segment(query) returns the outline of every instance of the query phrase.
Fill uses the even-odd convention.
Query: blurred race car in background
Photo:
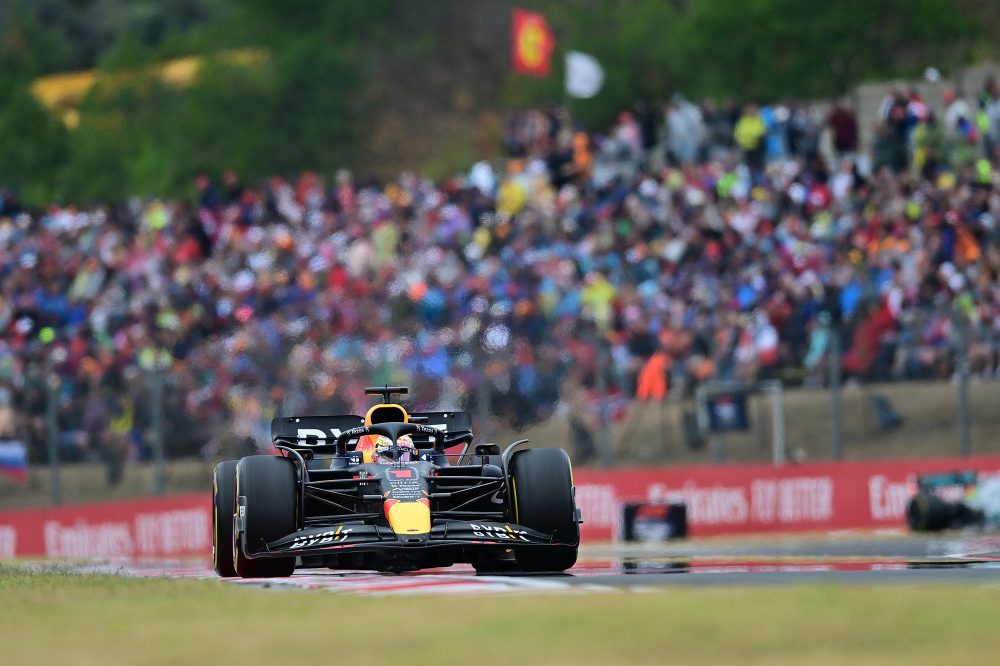
[[[951,472],[919,475],[916,482],[916,491],[907,504],[906,511],[907,525],[914,531],[933,531],[969,527],[1000,527],[1000,477],[992,476],[981,478],[976,471],[955,471]]]
[[[631,502],[622,504],[620,522],[620,539],[625,542],[639,542],[652,543],[685,538],[688,532],[687,507],[685,503],[675,501],[666,503],[642,502]]]
[[[291,575],[296,568],[318,567],[402,571],[469,563],[479,572],[561,572],[573,566],[577,558],[581,517],[576,505],[570,457],[560,448],[525,448],[527,440],[515,441],[502,452],[494,443],[472,447],[471,417],[465,412],[409,413],[390,396],[409,393],[406,387],[366,388],[366,392],[384,398],[364,415],[280,417],[271,421],[271,438],[280,455],[255,455],[220,463],[215,469],[213,491],[214,567],[219,576],[264,577]]]

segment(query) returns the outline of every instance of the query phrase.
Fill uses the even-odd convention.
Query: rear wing
[[[970,470],[922,474],[917,476],[917,485],[920,490],[932,491],[938,489],[957,486],[966,487],[976,485],[978,478],[978,472]]]
[[[272,419],[270,426],[271,442],[281,439],[283,444],[296,448],[308,449],[316,453],[334,453],[334,439],[344,431],[364,425],[364,418],[357,415],[332,415],[328,416],[303,416],[279,417]],[[472,422],[471,415],[461,411],[443,411],[439,412],[417,412],[409,414],[411,421],[433,427],[449,433],[471,430]],[[432,444],[430,436],[415,434],[412,437],[417,448],[430,448]],[[352,450],[357,445],[355,441],[348,444],[348,450]]]

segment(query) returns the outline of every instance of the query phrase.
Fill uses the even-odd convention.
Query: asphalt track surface
[[[955,583],[1000,585],[1000,534],[956,533],[929,536],[898,533],[866,534],[856,533],[817,536],[725,539],[697,539],[656,544],[589,546],[582,549],[580,563],[564,575],[481,576],[465,565],[400,574],[386,574],[358,571],[302,570],[287,579],[226,580],[233,584],[262,587],[322,590],[361,595],[461,594],[530,592],[649,591],[674,585],[717,586],[811,583],[854,584],[865,585]],[[209,565],[199,561],[94,562],[72,568],[79,570],[109,572],[129,576],[216,579]]]

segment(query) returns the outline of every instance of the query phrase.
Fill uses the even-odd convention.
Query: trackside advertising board
[[[212,545],[211,522],[211,493],[199,493],[146,499],[0,512],[0,560],[16,557],[111,558],[127,559],[176,557],[192,555],[210,556]]]
[[[983,475],[1000,474],[1000,455],[964,458],[941,458],[774,465],[741,465],[619,469],[604,471],[579,469],[574,472],[577,502],[583,514],[582,538],[591,541],[614,540],[619,533],[620,507],[625,502],[686,502],[689,536],[905,527],[905,505],[916,489],[916,474],[972,469]]]
[[[622,503],[685,501],[690,536],[903,527],[905,504],[914,491],[916,474],[973,469],[983,475],[1000,474],[1000,455],[965,458],[940,458],[808,464],[624,468],[607,471],[580,469],[574,471],[578,504],[583,514],[582,539],[597,542],[617,539]],[[158,498],[0,512],[0,560],[16,557],[122,558],[207,557],[211,554],[211,498],[208,492]]]

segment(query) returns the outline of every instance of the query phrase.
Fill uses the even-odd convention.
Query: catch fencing
[[[618,540],[621,506],[628,501],[659,502],[682,501],[687,504],[690,536],[891,528],[903,529],[905,504],[914,491],[916,474],[967,469],[986,475],[1000,474],[1000,455],[963,458],[933,458],[896,461],[840,462],[777,465],[740,465],[643,468],[575,471],[576,495],[584,520],[581,535],[585,544]],[[17,557],[134,558],[210,557],[211,551],[211,498],[207,492],[148,499],[0,512],[0,560]]]

